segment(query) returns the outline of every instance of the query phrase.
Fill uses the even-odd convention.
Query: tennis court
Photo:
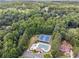
[[[50,42],[50,40],[51,36],[49,35],[42,35],[44,34],[40,35],[38,40],[44,42]]]

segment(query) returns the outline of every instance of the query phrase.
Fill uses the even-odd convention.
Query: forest
[[[55,2],[47,2],[49,3],[45,2],[10,2],[6,3],[6,2],[4,3],[0,3],[0,58],[17,58],[21,56],[25,50],[27,50],[29,43],[30,39],[33,35],[42,34],[47,34],[52,35],[53,39],[52,37],[52,45],[51,54],[53,58],[55,57],[59,57],[60,55],[60,54],[57,49],[58,49],[58,45],[60,44],[59,40],[63,38],[66,38],[64,39],[69,40],[73,47],[73,49],[75,56],[79,53],[79,4],[77,3],[67,3],[59,2],[61,3]],[[49,55],[48,57],[50,57]]]

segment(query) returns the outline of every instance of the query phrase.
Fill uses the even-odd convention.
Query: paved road
[[[34,53],[30,52],[32,51],[25,51],[22,56],[22,58],[43,58],[43,54],[41,53],[42,54]]]
[[[78,54],[76,58],[79,58],[79,54]]]

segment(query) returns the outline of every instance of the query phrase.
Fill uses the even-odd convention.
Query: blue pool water
[[[39,36],[40,41],[49,42],[49,40],[50,36],[48,35],[40,35],[40,38]]]
[[[43,49],[48,50],[49,47],[46,45],[40,44],[39,43],[38,48],[45,48]]]

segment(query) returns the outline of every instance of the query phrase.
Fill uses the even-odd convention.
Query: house
[[[64,53],[65,56],[73,58],[74,57],[72,49],[73,48],[72,45],[65,40],[61,42],[63,43],[61,44],[59,50]]]
[[[44,9],[47,13],[49,9],[50,8],[46,7]]]

